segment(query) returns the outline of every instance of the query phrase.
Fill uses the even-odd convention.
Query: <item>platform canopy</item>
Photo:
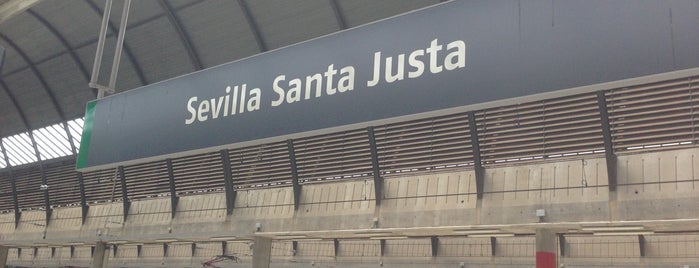
[[[132,1],[121,64],[115,91],[121,92],[250,56],[439,3],[439,0],[296,0],[292,1],[250,0],[151,0],[145,1]],[[105,0],[70,0],[52,1],[30,0],[0,0],[0,44],[5,53],[0,76],[0,138],[13,137],[13,146],[8,139],[7,150],[30,149],[23,160],[9,160],[14,165],[28,163],[34,158],[26,132],[50,127],[65,132],[59,124],[67,121],[70,131],[76,130],[73,136],[78,139],[86,103],[96,97],[96,91],[88,87],[95,54]],[[99,83],[107,85],[124,0],[114,0]],[[44,140],[66,140],[65,133],[56,134],[47,129]],[[63,141],[60,149],[55,149],[54,157],[70,154],[70,147]],[[43,159],[53,158],[39,145]],[[7,166],[2,158],[0,168]]]

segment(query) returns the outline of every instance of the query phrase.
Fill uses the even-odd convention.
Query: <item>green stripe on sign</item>
[[[96,101],[92,101],[87,104],[82,135],[76,167],[78,170],[86,167],[90,144],[95,112]]]

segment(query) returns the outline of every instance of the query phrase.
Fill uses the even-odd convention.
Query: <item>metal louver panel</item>
[[[379,164],[382,174],[386,175],[395,174],[402,174],[408,172],[419,172],[442,171],[446,169],[473,167],[473,158],[468,120],[468,114],[461,113],[445,116],[404,122],[375,127],[375,136],[379,158]]]
[[[291,186],[291,171],[288,148],[286,142],[278,142],[276,143],[266,144],[230,150],[229,155],[231,165],[231,169],[235,188],[240,189],[255,187],[266,187]]]
[[[699,77],[688,77],[679,79],[663,81],[624,88],[614,89],[605,93],[610,116],[610,122],[615,152],[631,152],[640,150],[677,149],[683,147],[695,146],[697,139],[697,131],[696,126],[698,122],[699,96]]]
[[[489,109],[477,112],[478,136],[484,166],[489,166],[515,162],[538,161],[551,158],[577,156],[585,154],[602,153],[604,149],[599,110],[596,93],[583,94]]]
[[[127,193],[130,200],[135,200],[153,197],[159,197],[169,195],[169,179],[167,171],[167,164],[163,161],[155,162],[124,167],[124,172],[126,180]]]
[[[122,192],[121,185],[118,172],[116,168],[111,169],[101,170],[83,173],[83,176],[86,198],[87,203],[94,203],[111,202],[121,200]]]
[[[0,174],[0,214],[9,212],[14,210],[14,207],[12,195],[11,179],[9,174],[4,173]]]
[[[294,140],[294,149],[299,181],[301,183],[310,183],[331,180],[362,177],[371,176],[373,168],[368,134],[366,130],[361,129],[311,137]]]
[[[20,210],[44,208],[44,198],[42,190],[40,190],[40,186],[42,183],[41,173],[38,166],[15,171],[16,184],[18,197],[17,197]]]
[[[56,207],[78,205],[80,202],[80,194],[78,181],[76,172],[73,168],[72,162],[67,162],[67,165],[62,163],[59,165],[53,165],[45,167],[45,172],[47,180],[47,184],[49,187],[49,197],[51,207]]]
[[[176,192],[178,196],[183,195],[205,193],[215,191],[223,191],[224,185],[224,181],[223,166],[221,156],[219,152],[208,153],[179,158],[172,159],[173,170],[176,187]],[[163,186],[163,192],[168,192],[167,176]]]

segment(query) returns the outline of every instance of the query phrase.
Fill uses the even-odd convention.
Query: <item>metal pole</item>
[[[115,90],[116,80],[122,52],[125,34],[126,28],[127,26],[128,16],[131,0],[125,0],[121,20],[117,42],[114,57],[110,78],[109,84],[108,88],[111,90]]]
[[[100,31],[92,72],[91,79],[89,83],[89,87],[93,88],[97,88],[97,84],[101,63],[106,35],[111,9],[112,4],[112,0],[106,0]],[[99,92],[103,95],[102,89],[97,92]]]

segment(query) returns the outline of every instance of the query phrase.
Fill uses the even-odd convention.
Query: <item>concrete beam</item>
[[[93,256],[92,257],[92,263],[91,268],[100,268],[107,267],[107,262],[108,254],[106,254],[107,250],[107,246],[105,242],[99,241],[94,248]]]
[[[256,237],[254,240],[252,256],[252,268],[270,268],[272,242],[271,238],[263,237]]]
[[[6,267],[8,257],[9,247],[0,245],[0,267]]]
[[[536,229],[536,268],[557,268],[557,245],[556,240],[557,236],[555,230],[549,229]]]

